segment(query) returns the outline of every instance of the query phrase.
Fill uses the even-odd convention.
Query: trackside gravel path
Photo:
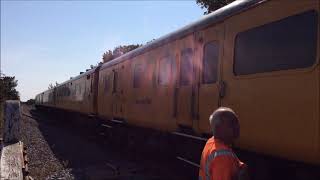
[[[96,135],[80,130],[75,126],[70,123],[62,123],[57,119],[49,117],[30,106],[23,105],[22,116],[22,136],[24,144],[27,148],[27,153],[29,160],[29,167],[30,175],[36,179],[140,179],[191,179],[195,177],[186,176],[185,169],[179,168],[181,166],[174,160],[170,161],[166,160],[161,161],[144,158],[141,155],[137,156],[131,153],[125,154],[121,151],[110,147],[97,141],[95,137]]]

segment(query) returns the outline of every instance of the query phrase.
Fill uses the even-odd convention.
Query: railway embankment
[[[22,140],[24,144],[27,149],[29,160],[29,170],[31,175],[36,179],[47,179],[54,176],[54,177],[68,179],[73,179],[74,177],[72,173],[65,167],[62,160],[58,159],[52,150],[39,128],[39,124],[36,120],[32,118],[32,116],[29,112],[31,108],[30,106],[23,105],[22,110],[22,130],[21,128],[22,136]]]

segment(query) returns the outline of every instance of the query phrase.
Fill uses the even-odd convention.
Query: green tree
[[[6,100],[18,100],[19,98],[19,93],[15,88],[17,87],[18,83],[17,79],[16,81],[14,76],[11,76],[13,77],[3,75],[3,76],[0,77],[0,103],[4,102]]]
[[[136,44],[131,45],[125,45],[121,46],[121,45],[116,47],[111,51],[112,50],[107,50],[103,55],[102,60],[103,58],[103,62],[107,62],[120,56],[137,48],[143,45],[141,44]]]
[[[202,9],[206,9],[206,12],[205,10],[204,14],[208,14],[228,4],[236,0],[196,0],[196,3],[201,6]]]
[[[51,82],[48,87],[49,90],[54,88],[58,86],[60,84],[58,83],[56,81],[54,86]]]
[[[48,87],[48,89],[53,89],[54,87],[54,86],[51,82]]]

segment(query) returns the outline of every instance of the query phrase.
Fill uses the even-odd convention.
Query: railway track
[[[320,180],[320,167],[308,164],[305,164],[300,162],[296,162],[270,156],[255,153],[238,149],[235,149],[237,155],[245,162],[249,165],[249,168],[251,179],[256,180],[267,180],[271,179],[275,180],[278,179],[305,180],[305,179],[312,180]],[[176,143],[184,144],[178,150],[172,151],[166,154],[164,154],[172,159],[170,160],[177,160],[180,162],[178,166],[184,167],[185,171],[190,172],[188,177],[193,177],[189,179],[196,179],[199,167],[199,164],[198,164],[200,155],[199,150],[201,151],[205,142],[206,142],[207,138],[199,137],[177,132],[172,132],[173,137],[177,137],[179,138],[170,143],[178,144]],[[122,121],[115,120],[111,120],[112,124],[100,124],[108,131],[115,129],[120,126],[126,126]],[[192,147],[191,144],[196,144],[195,141],[199,142],[197,147],[193,146],[193,150],[189,148],[187,152],[182,152],[184,151],[180,149],[185,149],[185,147]]]
[[[133,130],[123,121],[117,120],[113,120],[106,122],[93,123],[94,117],[85,117],[76,115],[64,114],[53,112],[48,112],[31,109],[30,113],[24,113],[23,115],[34,120],[39,123],[43,130],[50,129],[51,133],[62,133],[53,140],[48,135],[48,142],[54,141],[55,146],[62,142],[60,138],[65,137],[67,141],[69,136],[76,136],[79,141],[88,141],[101,148],[99,156],[107,156],[107,158],[101,162],[100,158],[95,157],[96,161],[103,164],[91,169],[98,169],[96,174],[103,173],[99,172],[102,168],[108,172],[104,176],[108,179],[124,179],[129,177],[140,179],[196,179],[199,166],[197,159],[191,158],[201,154],[193,155],[190,151],[186,153],[179,151],[175,151],[175,146],[179,145],[181,138],[188,139],[181,144],[187,147],[191,147],[187,143],[192,143],[192,141],[201,141],[203,144],[207,139],[175,132],[173,137],[180,138],[168,143],[162,141],[156,133],[154,139],[149,143],[150,139],[143,136],[144,133],[151,134],[153,132],[146,132],[142,133],[142,131],[149,131],[144,129]],[[295,180],[308,179],[319,179],[319,167],[316,167],[294,162],[290,162],[285,160],[239,150],[236,151],[240,158],[249,165],[252,179],[266,180],[269,179],[291,179]],[[73,157],[65,156],[72,162],[74,158],[79,158],[76,153]],[[76,146],[84,146],[87,144],[82,142]],[[64,135],[64,131],[69,131],[70,135]],[[162,145],[156,146],[151,142],[156,142]],[[65,147],[60,147],[60,151],[63,153]],[[66,148],[72,148],[68,144]],[[90,159],[90,155],[86,155],[88,159]],[[199,145],[198,149],[203,147]],[[167,146],[165,148],[160,146]]]
[[[70,118],[73,116],[42,112],[32,109],[28,110],[28,107],[24,107],[23,115],[25,120],[36,123],[43,136],[44,140],[48,143],[54,154],[64,166],[67,169],[71,169],[69,173],[74,174],[75,179],[90,178],[101,179],[190,179],[194,179],[196,176],[185,173],[185,168],[190,168],[173,158],[155,156],[156,152],[152,153],[136,147],[132,142],[127,144],[109,140],[116,135],[108,133],[111,129],[115,129],[121,126],[121,123],[114,121],[112,125],[108,124],[101,124],[98,126],[87,126],[84,124],[75,124]],[[60,174],[56,172],[51,174],[53,180]],[[80,120],[89,120],[82,117],[77,117],[77,122]],[[32,157],[38,156],[34,154],[29,158],[32,163]],[[30,166],[31,175],[34,167]],[[37,179],[43,179],[36,176]]]

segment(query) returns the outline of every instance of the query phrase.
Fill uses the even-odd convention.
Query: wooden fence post
[[[18,100],[8,100],[5,102],[4,109],[4,130],[3,139],[4,143],[15,143],[21,140],[21,135],[20,130],[21,124],[20,120],[21,118],[20,105],[20,101]]]

